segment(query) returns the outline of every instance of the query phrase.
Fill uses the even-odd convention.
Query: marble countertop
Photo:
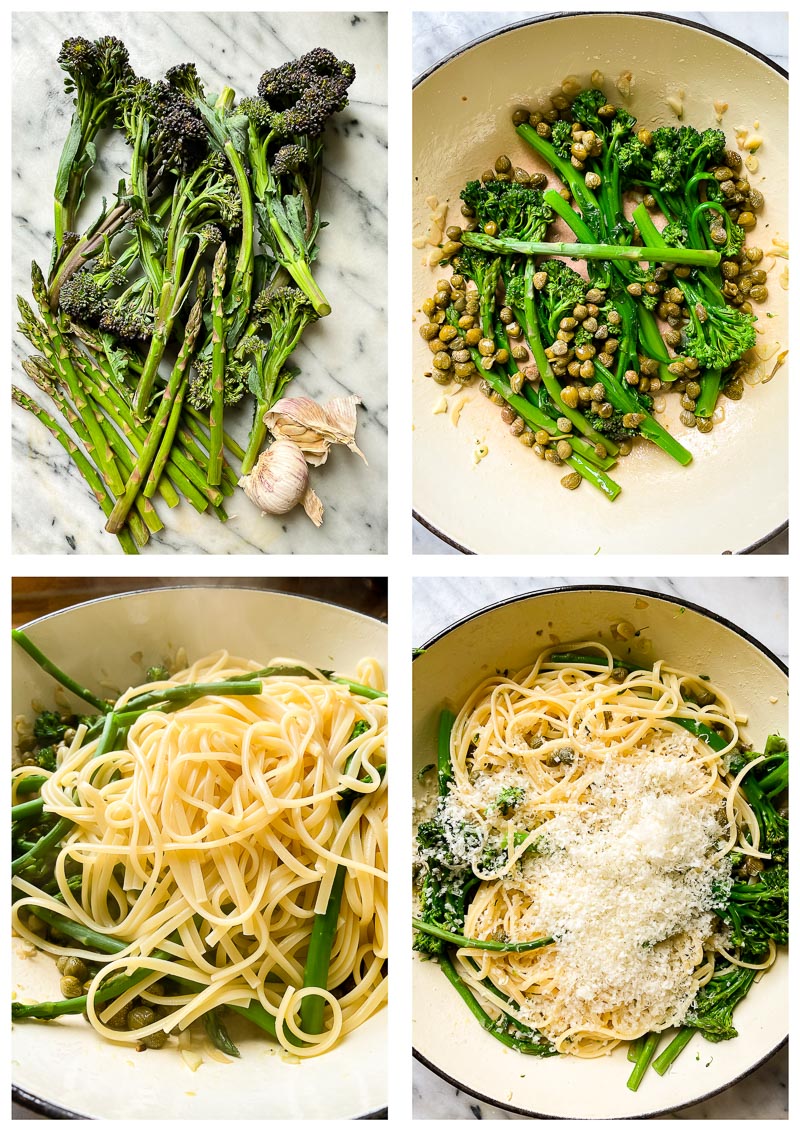
[[[413,75],[418,76],[450,52],[494,30],[538,13],[517,11],[499,12],[447,12],[437,11],[415,12],[413,18]],[[751,46],[788,71],[788,41],[787,16],[786,12],[768,11],[762,12],[681,12],[681,17],[725,33]],[[416,520],[413,524],[413,553],[418,554],[460,554],[459,550],[452,547]],[[788,554],[788,533],[784,531],[755,552],[759,554]]]
[[[552,577],[544,578],[415,578],[413,594],[413,642],[419,646],[449,625],[472,612],[513,595],[570,584],[591,583],[636,586],[698,604],[733,621],[771,649],[782,660],[788,663],[787,578],[683,578],[670,580],[647,578]],[[787,1119],[788,1053],[785,1047],[748,1078],[714,1098],[661,1119]],[[415,1119],[518,1119],[522,1117],[484,1103],[455,1088],[415,1061],[413,1075],[413,1103]]]
[[[223,525],[212,515],[199,515],[186,503],[164,514],[166,529],[153,537],[144,553],[381,553],[386,551],[387,396],[385,338],[387,254],[387,21],[385,13],[266,13],[228,12],[222,21],[214,13],[58,13],[16,13],[13,22],[13,292],[29,296],[30,259],[48,265],[52,230],[52,186],[71,108],[56,60],[62,39],[69,35],[117,34],[128,46],[134,68],[155,79],[169,66],[192,58],[209,90],[227,83],[243,93],[254,92],[261,72],[322,42],[337,54],[354,62],[358,71],[348,107],[328,129],[321,213],[330,224],[322,233],[315,272],[334,309],[332,315],[309,328],[292,361],[300,370],[288,393],[323,400],[356,392],[364,403],[359,412],[358,441],[370,465],[338,446],[324,467],[312,469],[311,481],[325,504],[325,523],[318,531],[299,508],[283,518],[263,517],[240,490],[226,502],[230,520]],[[13,491],[13,547],[16,554],[120,553],[116,539],[104,533],[100,509],[63,449],[36,419],[16,406],[12,409]],[[32,350],[18,333],[14,340],[14,381],[44,400],[20,368],[19,360]],[[238,415],[226,414],[226,426],[246,435],[252,408],[251,399]],[[103,183],[115,183],[113,164]]]

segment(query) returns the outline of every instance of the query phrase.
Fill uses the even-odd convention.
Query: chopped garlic
[[[750,133],[745,138],[742,145],[742,148],[751,152],[755,152],[763,143],[763,138],[759,135]]]
[[[189,1049],[185,1049],[181,1051],[181,1057],[192,1072],[196,1072],[199,1067],[203,1062],[203,1056],[197,1051]]]
[[[729,107],[728,103],[722,100],[715,100],[713,104],[717,122],[721,123],[723,115],[727,111]]]
[[[615,81],[615,86],[619,93],[624,97],[628,97],[631,93],[632,88],[634,84],[634,78],[631,71],[626,71],[621,73]]]
[[[489,448],[485,443],[477,442],[477,445],[473,452],[473,463],[476,465],[488,455]]]
[[[683,101],[677,96],[672,95],[667,97],[666,101],[670,108],[678,119],[683,119],[684,109]]]
[[[605,80],[603,74],[600,70],[596,69],[591,73],[591,86],[596,88],[601,87]]]
[[[462,410],[467,402],[465,398],[462,398],[455,402],[451,415],[451,420],[454,426],[457,426]]]
[[[422,250],[426,245],[428,241],[426,237],[422,236],[423,237],[417,237],[412,240],[412,245],[415,249]]]
[[[745,159],[744,163],[747,169],[750,173],[754,173],[758,171],[759,167],[759,162],[757,157],[751,153]]]
[[[432,411],[433,415],[447,413],[448,409],[448,403],[446,398],[443,395],[435,404]]]

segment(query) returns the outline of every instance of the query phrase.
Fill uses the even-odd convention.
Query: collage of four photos
[[[789,11],[387,10],[11,12],[12,399],[9,430],[12,766],[10,947],[12,1119],[135,1120],[788,1119],[789,947],[790,195]]]

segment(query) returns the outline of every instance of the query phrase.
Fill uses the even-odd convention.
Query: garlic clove
[[[326,461],[331,443],[342,443],[366,462],[366,458],[355,443],[355,434],[357,422],[356,406],[361,403],[360,398],[354,395],[343,398],[335,398],[323,406],[309,398],[301,397],[282,398],[265,414],[264,421],[275,437],[290,439],[300,447],[310,464],[317,466]]]
[[[303,507],[307,515],[318,528],[322,525],[324,509],[322,502],[309,484],[303,497],[302,502]]]
[[[247,495],[264,514],[278,515],[286,513],[303,500],[308,488],[308,464],[299,446],[288,439],[278,439],[269,447],[262,451],[255,466],[250,473],[241,477],[239,483]]]

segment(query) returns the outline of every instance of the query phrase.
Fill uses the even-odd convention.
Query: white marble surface
[[[386,392],[387,86],[385,13],[227,12],[222,20],[213,13],[152,13],[142,12],[16,13],[13,22],[13,290],[28,296],[30,259],[48,265],[52,227],[52,186],[71,107],[56,60],[62,39],[68,35],[116,34],[128,44],[134,69],[154,79],[170,65],[193,59],[209,90],[227,83],[242,93],[254,93],[262,71],[322,43],[357,66],[349,106],[329,129],[321,213],[331,225],[323,231],[315,272],[334,309],[332,315],[309,328],[292,362],[302,370],[288,390],[322,400],[355,392],[362,397],[357,438],[370,467],[342,447],[334,449],[325,467],[312,470],[312,481],[326,508],[324,525],[318,531],[299,508],[283,518],[264,518],[239,490],[225,505],[231,518],[224,526],[212,515],[199,515],[185,502],[171,512],[159,504],[166,530],[153,537],[145,553],[381,553],[386,551]],[[117,540],[103,532],[102,514],[64,451],[37,420],[14,405],[12,413],[13,477],[13,545],[16,553],[119,553]],[[28,342],[15,334],[14,380],[44,401],[18,365]],[[249,400],[234,428],[246,434],[253,402]]]
[[[517,11],[499,12],[447,12],[437,11],[415,12],[413,18],[413,75],[417,77],[450,52],[496,29],[541,13]],[[750,12],[680,12],[681,17],[727,34],[751,46],[788,70],[788,17],[786,11]],[[413,553],[418,554],[456,554],[460,553],[415,520],[413,524]],[[756,552],[760,554],[788,554],[788,534],[784,531]]]
[[[569,584],[592,583],[635,586],[699,604],[727,618],[762,642],[784,661],[788,662],[787,578],[692,578],[664,579],[619,577],[477,578],[428,578],[415,578],[413,592],[413,641],[418,647],[452,623],[473,612],[510,596]],[[709,1100],[662,1119],[787,1119],[788,1054],[785,1047],[744,1081]],[[454,1088],[416,1061],[413,1076],[413,1102],[415,1119],[517,1119],[524,1118],[491,1106]]]

